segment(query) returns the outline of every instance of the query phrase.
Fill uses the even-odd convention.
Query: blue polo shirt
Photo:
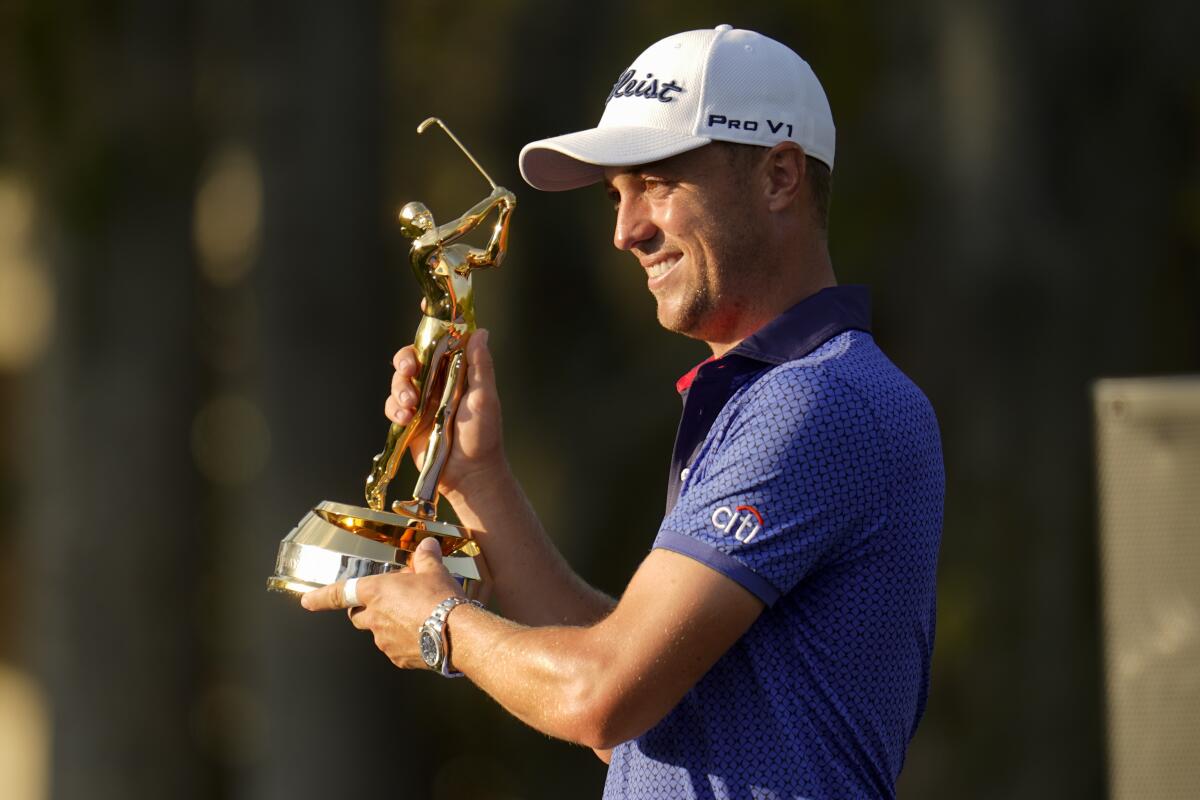
[[[934,633],[935,570],[941,529],[944,481],[938,425],[926,397],[877,347],[869,331],[869,296],[863,287],[837,287],[821,291],[790,309],[718,360],[707,361],[681,380],[684,408],[674,452],[666,515],[653,545],[700,561],[752,592],[766,607],[750,629],[652,730],[614,749],[604,797],[674,800],[690,798],[892,798],[907,745],[925,708]]]

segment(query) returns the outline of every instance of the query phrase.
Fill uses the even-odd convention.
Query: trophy
[[[414,382],[419,398],[414,416],[408,424],[391,423],[383,451],[375,456],[366,484],[367,508],[325,501],[312,508],[280,543],[274,575],[267,580],[268,589],[297,594],[342,580],[396,571],[405,567],[418,542],[432,536],[440,542],[444,563],[470,597],[479,596],[486,585],[488,570],[470,529],[438,520],[438,480],[450,452],[453,422],[465,381],[465,348],[470,335],[476,328],[472,276],[474,270],[499,266],[506,252],[510,216],[516,204],[514,195],[494,182],[441,119],[428,118],[417,129],[418,135],[435,123],[450,137],[493,188],[491,194],[454,221],[438,226],[428,208],[419,202],[409,202],[399,211],[402,233],[412,240],[409,263],[425,298],[414,344],[420,366]],[[392,502],[391,512],[384,509],[387,490],[407,449],[427,433],[427,442],[419,475],[410,500]],[[495,211],[497,219],[487,245],[482,250],[457,241],[484,223]]]

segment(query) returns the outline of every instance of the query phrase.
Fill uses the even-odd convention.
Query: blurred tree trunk
[[[390,381],[390,355],[400,343],[397,319],[414,320],[416,310],[403,308],[395,288],[409,277],[402,261],[385,251],[384,236],[395,231],[382,191],[385,182],[382,137],[383,27],[377,3],[288,5],[286,14],[273,13],[272,3],[258,4],[247,57],[262,104],[254,110],[255,143],[262,166],[265,206],[262,254],[254,285],[261,308],[261,403],[271,428],[271,457],[245,518],[252,521],[235,549],[240,575],[229,582],[246,614],[246,653],[253,658],[254,691],[264,723],[262,742],[245,794],[257,798],[387,796],[426,796],[421,751],[435,743],[427,719],[438,712],[428,697],[400,693],[427,676],[401,675],[341,613],[310,615],[292,598],[263,591],[279,541],[310,507],[325,499],[361,505],[370,458],[382,447],[388,424],[380,409]]]
[[[29,104],[23,111],[38,192],[54,228],[45,228],[58,291],[60,326],[35,390],[38,397],[24,526],[31,576],[30,648],[53,707],[52,792],[56,798],[91,800],[211,796],[211,771],[193,746],[189,723],[203,656],[194,632],[196,605],[197,497],[188,444],[194,401],[190,300],[193,286],[190,194],[194,170],[191,34],[187,4],[128,2],[97,11],[73,6],[68,15],[32,3],[25,11]]]

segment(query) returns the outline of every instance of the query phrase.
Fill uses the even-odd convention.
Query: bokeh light
[[[229,392],[215,396],[196,414],[192,429],[192,452],[197,466],[203,475],[213,483],[226,486],[244,485],[257,477],[267,462],[270,451],[270,438],[267,421],[257,403],[239,393]]]
[[[0,370],[17,371],[28,367],[38,359],[48,346],[53,330],[55,311],[54,293],[44,263],[35,257],[32,241],[34,206],[30,191],[25,183],[9,176],[0,176]]]
[[[238,283],[252,267],[258,253],[262,214],[262,185],[258,162],[248,147],[230,142],[216,150],[204,168],[196,198],[193,234],[202,275],[215,286],[227,287]]]

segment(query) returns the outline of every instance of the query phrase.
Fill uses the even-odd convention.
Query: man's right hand
[[[471,335],[466,348],[467,377],[466,384],[455,418],[450,456],[440,478],[440,488],[444,494],[460,493],[472,482],[506,468],[502,435],[501,407],[496,387],[493,360],[487,346],[488,334],[487,329],[478,329]],[[413,382],[420,369],[414,347],[410,345],[398,350],[393,359],[394,372],[390,393],[385,403],[385,413],[390,421],[403,425],[410,423],[414,417],[419,394]],[[415,461],[420,468],[428,439],[427,435],[415,437],[410,446]]]
[[[472,334],[466,349],[467,379],[453,428],[451,449],[438,486],[463,525],[472,529],[486,556],[492,579],[492,595],[508,618],[523,625],[588,625],[610,613],[616,601],[593,588],[572,571],[548,536],[508,465],[503,446],[501,412],[487,332],[481,328]],[[385,410],[389,419],[402,425],[411,423],[418,396],[413,380],[420,370],[413,347],[404,347],[394,357],[395,372]],[[409,446],[418,465],[423,458],[428,436],[419,436]]]

